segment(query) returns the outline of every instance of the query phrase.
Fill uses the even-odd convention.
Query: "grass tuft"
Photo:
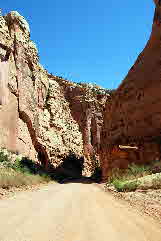
[[[141,165],[143,166],[138,166],[134,164],[130,165],[129,165],[128,169],[120,169],[116,168],[112,170],[111,176],[110,176],[107,184],[109,183],[113,184],[117,191],[121,192],[130,191],[134,191],[138,188],[143,189],[157,189],[161,188],[161,173],[159,173],[153,174],[153,169],[151,166],[147,166]]]
[[[108,180],[108,182],[112,183],[116,180],[125,181],[130,180],[134,180],[134,179],[142,177],[148,175],[152,174],[152,171],[151,171],[149,166],[147,166],[143,165],[139,166],[135,164],[130,164],[127,169],[123,169],[115,168],[113,169],[111,175]]]
[[[0,172],[0,187],[6,189],[8,189],[12,187],[18,187],[31,185],[35,185],[40,183],[44,183],[47,182],[47,179],[42,177],[43,176],[37,175],[32,175],[27,173],[23,173],[16,171],[13,170],[9,168],[8,169],[2,170]]]
[[[14,187],[18,187],[34,185],[42,183],[46,183],[52,180],[49,174],[44,172],[43,168],[31,160],[27,158],[23,158],[17,157],[15,161],[16,162],[11,161],[9,157],[2,149],[0,152],[0,165],[1,163],[0,170],[0,188],[8,189]]]
[[[114,183],[113,184],[117,191],[121,192],[128,191],[135,191],[137,188],[139,184],[140,183],[136,180],[132,181],[126,181],[116,180],[112,182]]]

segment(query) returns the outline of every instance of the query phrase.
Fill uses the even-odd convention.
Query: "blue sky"
[[[116,88],[124,78],[137,57],[144,47],[150,35],[154,10],[154,5],[152,0],[137,0],[133,1],[125,0],[120,1],[94,0],[47,0],[43,1],[31,0],[26,1],[18,0],[14,1],[8,0],[1,0],[1,6],[4,14],[12,10],[16,10],[27,19],[30,25],[31,33],[31,39],[36,43],[39,50],[40,60],[41,64],[51,73],[78,82],[82,81],[89,82],[93,82],[106,88]]]

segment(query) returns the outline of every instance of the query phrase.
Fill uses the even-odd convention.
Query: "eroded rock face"
[[[61,90],[65,99],[68,104],[70,110],[70,114],[69,123],[73,119],[78,124],[79,130],[82,133],[83,147],[81,145],[81,149],[83,149],[83,154],[85,158],[84,165],[84,170],[83,175],[89,176],[93,173],[96,166],[96,159],[99,163],[100,136],[103,122],[103,117],[102,115],[104,106],[109,95],[107,91],[96,86],[91,84],[78,84],[67,81],[60,78],[50,76],[61,88]],[[77,131],[72,128],[71,131],[77,135]],[[68,125],[66,122],[65,127],[66,125],[66,129]],[[54,103],[51,99],[51,103],[54,104]]]
[[[102,123],[102,112],[108,95],[104,91],[97,88],[97,93],[93,93],[94,87],[83,88],[81,85],[74,84],[49,74],[43,68],[39,63],[38,52],[36,46],[30,39],[30,29],[28,24],[24,18],[17,12],[12,12],[7,15],[0,18],[0,147],[4,147],[15,152],[18,152],[36,161],[40,161],[47,169],[49,162],[56,168],[63,164],[62,162],[69,154],[74,153],[78,159],[85,154],[84,174],[89,175],[93,172],[94,156],[98,158],[98,154],[100,147],[100,135]]]
[[[33,159],[37,160],[37,151],[42,147],[41,141],[36,133],[37,131],[38,107],[39,103],[38,98],[38,90],[39,86],[43,86],[44,89],[48,87],[48,81],[47,74],[40,66],[38,62],[38,57],[37,50],[34,44],[30,39],[30,32],[28,24],[25,19],[16,12],[12,12],[4,17],[0,17],[0,94],[0,111],[1,143],[1,147],[5,147],[12,151],[19,152]],[[45,78],[41,77],[45,75]]]
[[[116,158],[116,159],[112,161],[112,151],[114,147],[123,144],[132,144],[138,146],[140,154],[132,159],[136,162],[143,162],[152,161],[160,155],[161,119],[161,79],[160,81],[161,73],[161,10],[160,1],[155,1],[156,7],[152,31],[149,41],[143,51],[138,57],[138,58],[126,77],[113,95],[111,103],[106,103],[104,118],[104,124],[101,143],[102,147],[101,152],[101,158],[103,173],[103,177],[106,178],[109,170],[113,167],[119,167],[124,162],[128,165],[130,158],[128,160]]]
[[[56,161],[66,154],[71,150],[81,156],[83,148],[82,141],[82,136],[79,130],[78,125],[72,118],[68,104],[57,82],[49,79],[48,74],[38,62],[38,52],[36,46],[30,39],[30,31],[29,26],[25,19],[16,12],[11,12],[6,16],[0,18],[0,60],[1,58],[0,67],[0,109],[1,115],[0,119],[1,133],[1,147],[6,147],[14,151],[19,152],[33,159],[40,159],[47,167],[48,161],[58,162]],[[48,94],[49,99],[45,100]]]
[[[73,119],[69,106],[69,104],[65,98],[63,91],[60,85],[54,80],[50,78],[49,82],[49,86],[46,100],[43,111],[39,116],[39,136],[45,145],[48,152],[51,160],[55,167],[60,164],[60,159],[64,158],[70,151],[77,154],[79,156],[83,155],[83,146],[82,135],[79,129],[78,123]]]

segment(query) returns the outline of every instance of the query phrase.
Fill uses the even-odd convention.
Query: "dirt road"
[[[161,227],[150,218],[141,216],[137,211],[129,209],[129,207],[122,203],[113,199],[111,195],[105,193],[95,185],[91,184],[84,184],[74,183],[72,184],[50,184],[37,191],[29,191],[20,193],[15,196],[0,201],[0,241],[108,241],[161,241]]]

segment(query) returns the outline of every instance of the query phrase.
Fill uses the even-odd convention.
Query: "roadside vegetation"
[[[142,190],[151,189],[157,189],[161,188],[161,164],[159,161],[157,164],[153,165],[144,165],[140,166],[133,164],[129,165],[128,169],[116,169],[118,168],[113,169],[110,177],[109,178],[107,185],[113,185],[117,191],[121,192],[128,191],[134,191],[137,189],[144,189]]]
[[[6,151],[2,150],[0,152],[0,188],[7,189],[14,187],[30,186],[42,183],[46,183],[50,181],[51,181],[51,177],[47,174],[43,172],[45,171],[37,164],[27,158],[22,158],[24,157],[17,156],[15,160],[11,159],[10,160],[10,156]]]

